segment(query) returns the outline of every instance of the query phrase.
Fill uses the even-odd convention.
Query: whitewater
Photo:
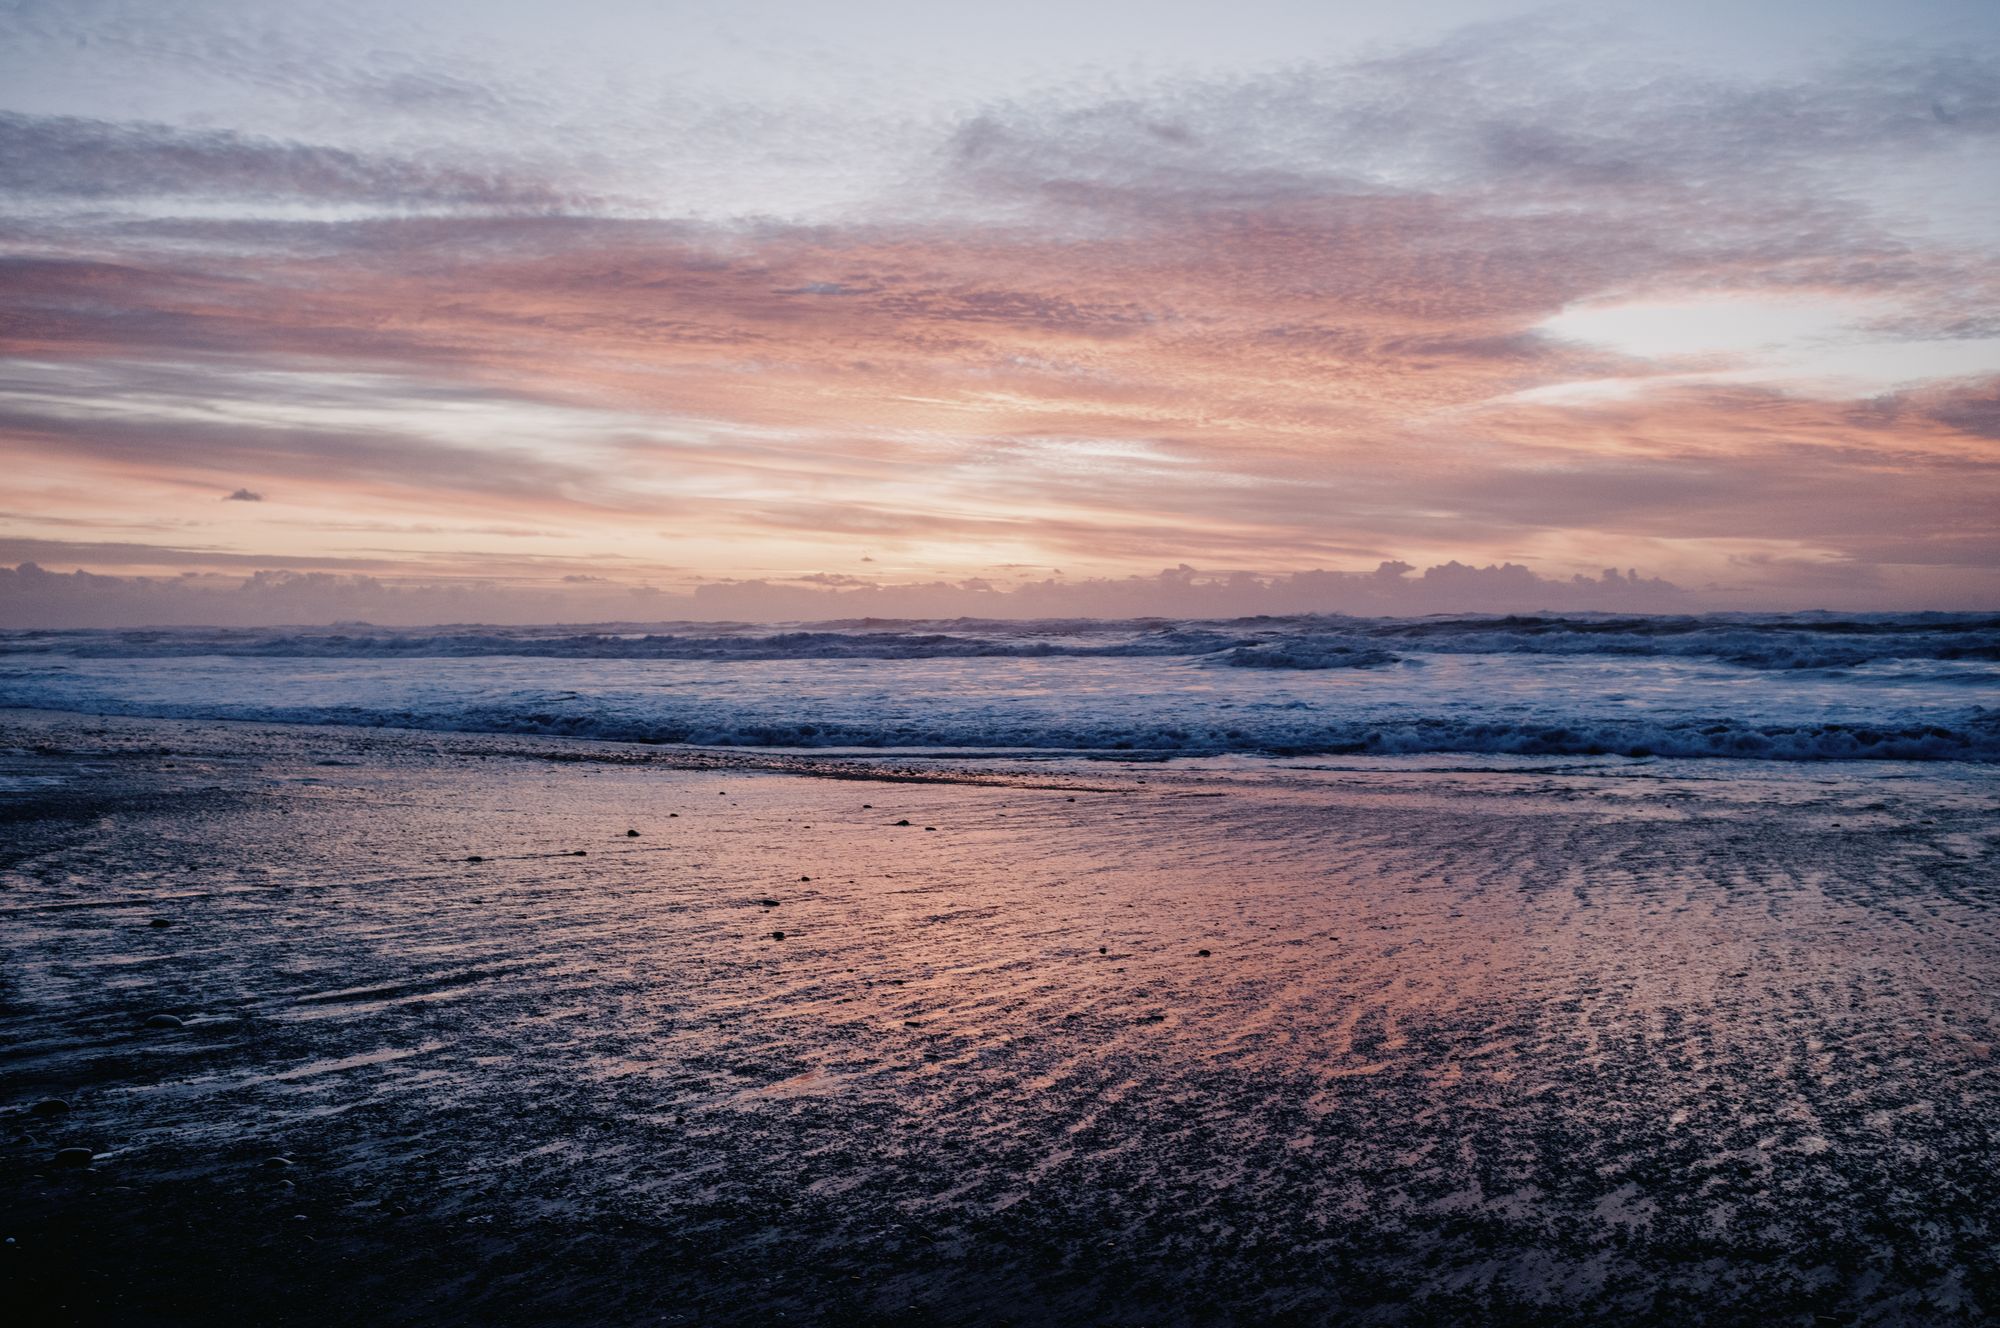
[[[858,621],[784,625],[681,623],[537,627],[200,629],[0,632],[0,706],[156,718],[255,720],[744,747],[1114,757],[1475,754],[1814,760],[2000,760],[2000,615],[1927,613],[1662,616],[1466,616],[1396,619],[1311,616],[1192,621]]]

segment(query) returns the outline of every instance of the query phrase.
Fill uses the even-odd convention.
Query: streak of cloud
[[[2000,55],[1907,48],[1764,78],[1652,64],[1545,22],[1498,26],[1340,62],[997,98],[933,124],[923,152],[853,169],[883,187],[865,202],[760,215],[702,216],[656,185],[689,141],[780,143],[797,125],[787,109],[716,105],[642,169],[634,137],[608,130],[558,164],[524,126],[568,94],[500,85],[493,70],[346,54],[313,74],[293,33],[259,46],[196,31],[168,41],[141,11],[112,6],[105,31],[226,69],[231,79],[409,126],[348,141],[147,118],[0,111],[0,452],[36,479],[21,536],[59,539],[64,520],[137,535],[163,504],[194,531],[220,514],[180,506],[182,494],[282,492],[290,522],[238,511],[217,557],[364,557],[356,511],[413,533],[407,567],[518,529],[532,557],[587,553],[741,583],[820,575],[872,552],[952,587],[991,565],[1078,566],[1107,582],[1178,561],[1285,576],[1403,558],[1440,567],[1520,560],[1555,575],[1636,561],[1685,585],[1743,584],[1775,605],[1837,591],[1854,603],[1946,600],[2000,567],[1993,513],[2000,510],[2000,233],[1939,223],[1932,202],[2000,141]],[[1564,335],[1565,314],[1674,299],[1721,327],[1760,299],[1823,311],[1782,365],[1756,345],[1687,353]],[[1919,366],[1906,382],[1843,379],[1828,348]],[[74,21],[36,10],[26,24],[50,43]]]

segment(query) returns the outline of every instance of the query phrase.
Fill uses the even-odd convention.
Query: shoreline
[[[1710,768],[1308,769],[1272,763],[996,770],[952,779],[836,775],[585,740],[0,712],[0,1121],[12,1291],[60,1306],[56,1323],[199,1322],[225,1314],[306,1322],[848,1324],[1657,1324],[1978,1322],[2000,1309],[2000,1265],[1983,1226],[2000,1201],[1989,1126],[2000,1108],[2000,821],[1990,769],[1685,762]]]

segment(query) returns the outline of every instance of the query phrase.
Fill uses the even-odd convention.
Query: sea
[[[0,632],[0,706],[144,717],[268,721],[757,748],[1135,760],[1227,756],[1464,754],[1797,761],[2000,761],[2000,614],[1801,614],[1653,616],[1258,617],[1226,620],[856,620],[810,624],[675,623],[518,627],[390,628],[354,623],[321,628]]]

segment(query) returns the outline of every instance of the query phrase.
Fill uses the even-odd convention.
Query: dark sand
[[[1960,1324],[2000,1315],[2000,822],[1995,775],[1962,767],[1697,765],[1428,772],[1074,765],[948,784],[813,776],[900,770],[781,758],[745,769],[723,756],[542,740],[95,719],[0,712],[0,1302],[15,1323]]]

